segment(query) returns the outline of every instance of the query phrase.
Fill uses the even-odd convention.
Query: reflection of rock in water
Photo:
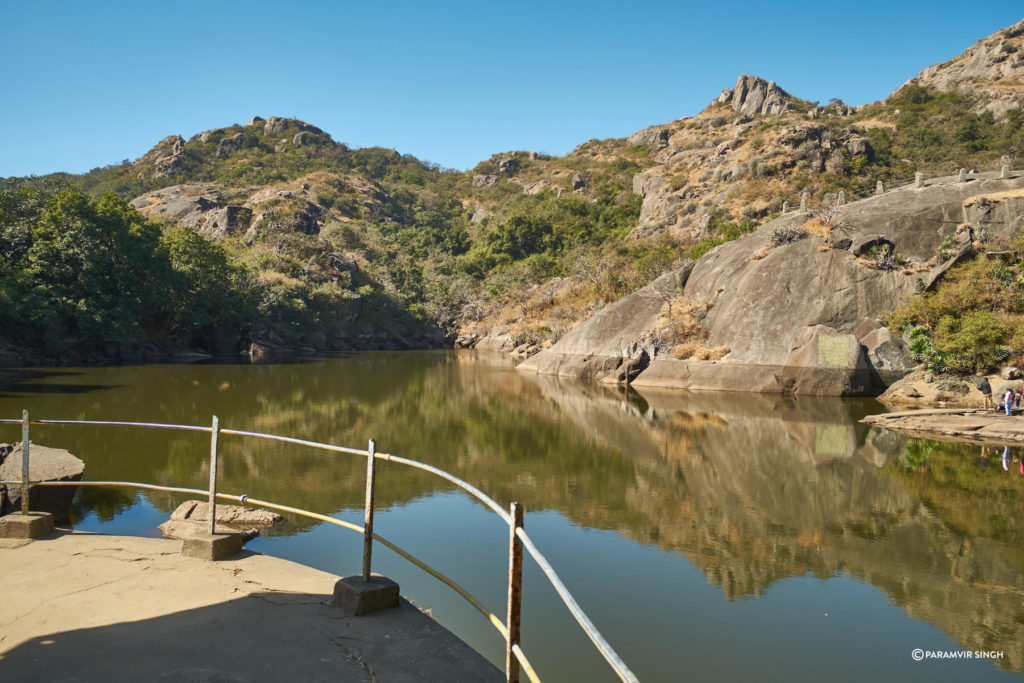
[[[857,425],[861,403],[836,400],[807,400],[759,395],[642,392],[649,411],[618,421],[624,432],[610,435],[613,397],[591,395],[584,409],[569,387],[558,388],[557,380],[542,384],[557,405],[568,404],[581,429],[605,436],[614,448],[636,455],[628,500],[632,512],[605,523],[640,541],[682,552],[731,598],[758,594],[774,581],[790,576],[852,574],[884,591],[911,616],[935,623],[969,649],[1004,650],[1003,668],[1024,671],[1024,604],[1024,557],[992,539],[965,537],[925,507],[898,477],[888,476],[907,441],[905,436]],[[567,501],[566,514],[602,524]]]

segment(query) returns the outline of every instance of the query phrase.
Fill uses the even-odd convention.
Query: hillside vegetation
[[[811,207],[827,210],[841,190],[848,200],[911,178],[918,171],[930,176],[998,166],[1024,148],[1024,116],[1018,106],[990,106],[995,97],[1019,91],[1020,82],[1000,75],[950,81],[962,58],[924,72],[885,100],[854,109],[837,100],[821,105],[793,97],[771,84],[746,75],[698,115],[647,129],[625,139],[590,140],[562,158],[521,151],[495,155],[468,172],[454,172],[384,148],[351,149],[308,122],[273,117],[202,132],[188,139],[169,135],[141,158],[86,173],[0,181],[0,335],[22,351],[56,343],[161,341],[174,348],[194,346],[224,351],[255,339],[296,349],[391,348],[473,342],[498,330],[521,355],[543,348],[597,309],[644,285],[669,269],[756,228],[805,196]],[[1012,26],[975,46],[1000,74],[1021,69],[1023,32]],[[928,320],[922,311],[898,314],[899,324],[921,323],[937,350],[952,324]]]

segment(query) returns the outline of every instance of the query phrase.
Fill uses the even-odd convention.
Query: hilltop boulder
[[[734,111],[749,115],[763,114],[772,115],[781,114],[787,110],[792,96],[777,86],[774,81],[765,81],[758,77],[744,74],[739,77],[733,89],[723,91],[717,101],[724,104],[729,103]]]
[[[319,134],[323,134],[324,131],[313,125],[300,120],[281,117],[271,116],[264,123],[264,135],[270,135],[284,132],[290,126],[297,128],[302,131]]]

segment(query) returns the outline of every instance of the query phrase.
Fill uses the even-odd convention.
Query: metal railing
[[[923,173],[918,172],[912,177],[877,179],[866,184],[851,188],[843,189],[831,194],[822,201],[835,199],[839,206],[850,199],[856,200],[887,193],[893,190],[915,184],[923,186],[927,179]],[[1001,178],[1008,179],[1019,171],[1024,170],[1023,166],[1012,160],[1008,162],[1004,160],[996,170],[980,172],[973,170],[969,172],[962,168],[955,174],[948,176],[935,176],[939,178],[949,178],[956,177],[961,181],[986,177],[990,178],[995,174],[999,174]],[[784,207],[801,206],[800,210],[806,210],[810,196],[802,193],[799,200],[795,205],[791,205],[787,197],[784,202]],[[787,208],[783,213],[789,213]],[[842,200],[836,199],[841,196]]]
[[[484,616],[502,636],[506,645],[505,670],[507,682],[518,682],[522,671],[534,683],[540,680],[520,646],[523,549],[527,551],[540,568],[581,628],[621,680],[627,682],[638,682],[637,678],[598,631],[525,531],[522,505],[514,502],[507,513],[492,499],[472,485],[443,470],[424,463],[376,451],[376,441],[370,439],[366,451],[290,437],[223,428],[215,415],[210,427],[142,422],[29,419],[28,411],[24,410],[21,419],[0,419],[0,424],[22,424],[21,481],[0,481],[0,485],[21,485],[21,513],[29,513],[30,486],[119,486],[178,493],[207,495],[209,503],[208,530],[212,535],[216,527],[216,499],[222,499],[303,516],[357,531],[364,536],[362,578],[369,582],[373,540],[378,542],[451,588]],[[509,567],[506,621],[493,614],[458,584],[394,544],[373,532],[374,498],[376,474],[375,463],[377,459],[400,464],[429,472],[453,483],[487,506],[509,526]],[[29,480],[30,425],[75,425],[137,427],[210,433],[210,473],[208,490],[173,487],[138,482],[106,481],[53,482]],[[367,469],[364,526],[360,526],[322,514],[239,495],[222,493],[217,490],[219,438],[225,435],[263,439],[311,447],[323,450],[367,457]]]

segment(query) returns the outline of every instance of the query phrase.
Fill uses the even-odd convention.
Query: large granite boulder
[[[632,378],[639,370],[636,364],[629,361],[640,360],[644,367],[657,352],[644,342],[655,326],[665,302],[679,291],[687,276],[691,265],[664,275],[645,287],[597,312],[589,319],[564,335],[555,345],[524,361],[518,368],[543,374],[588,377],[600,380],[628,363],[629,367],[622,376]]]
[[[30,442],[29,449],[29,478],[33,481],[80,481],[85,467],[84,462],[66,450],[47,447]],[[30,489],[29,506],[32,511],[50,512],[58,522],[67,521],[71,502],[77,490],[77,486],[37,486]],[[0,481],[20,481],[22,472],[22,443],[10,446],[0,443]],[[20,510],[22,493],[20,485],[0,485],[0,514],[6,514]]]
[[[242,134],[240,133],[220,139],[215,155],[218,158],[225,158],[235,153],[240,148],[243,141]]]
[[[269,135],[284,132],[290,126],[299,130],[317,134],[325,133],[319,128],[302,120],[271,116],[264,123],[264,134]]]
[[[260,529],[283,522],[283,516],[271,511],[240,506],[217,504],[216,509],[216,533],[241,533],[251,538],[258,535]],[[182,503],[172,514],[169,520],[158,527],[165,538],[181,539],[208,531],[209,515],[209,506],[207,502],[193,500]]]
[[[872,383],[877,390],[883,390],[897,380],[915,370],[917,364],[905,342],[876,320],[866,319],[855,328],[854,333],[858,340],[872,370]]]

